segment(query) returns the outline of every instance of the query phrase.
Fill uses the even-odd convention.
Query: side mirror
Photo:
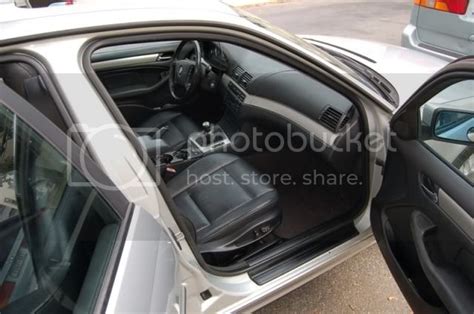
[[[473,127],[469,129],[467,133],[467,138],[472,142],[474,142],[474,127]]]
[[[440,110],[437,114],[433,122],[433,134],[437,139],[450,142],[454,142],[462,144],[472,144],[474,141],[474,112],[470,112],[445,110]]]

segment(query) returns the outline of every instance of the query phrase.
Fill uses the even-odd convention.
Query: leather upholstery
[[[192,120],[181,113],[176,111],[162,111],[153,116],[140,125],[139,134],[148,133],[166,126],[168,129],[161,134],[160,138],[165,141],[172,150],[176,150],[181,148],[185,145],[190,134],[196,132],[200,131],[199,127]]]
[[[196,234],[197,244],[202,244],[223,239],[222,245],[233,242],[247,232],[251,231],[265,222],[279,220],[280,212],[275,206],[278,198],[276,190],[270,185],[261,182],[261,176],[249,165],[239,157],[229,154],[220,153],[206,156],[193,164],[168,182],[168,186],[180,213],[193,223]]]
[[[25,99],[66,133],[67,127],[61,115],[57,106],[43,82],[41,77],[32,66],[22,62],[9,62],[0,64],[0,78],[4,80],[4,83]]]

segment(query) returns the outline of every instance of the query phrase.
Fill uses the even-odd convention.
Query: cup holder
[[[170,164],[173,160],[173,156],[170,154],[162,154],[160,157],[160,163],[163,164]]]

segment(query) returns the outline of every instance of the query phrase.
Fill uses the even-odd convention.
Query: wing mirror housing
[[[453,110],[447,110],[443,109],[443,110],[438,111],[432,124],[433,135],[437,139],[442,141],[468,145],[474,143],[474,112],[470,112]]]
[[[469,129],[467,135],[468,139],[472,142],[474,142],[474,127],[473,127]]]

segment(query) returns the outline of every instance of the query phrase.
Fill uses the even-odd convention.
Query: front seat
[[[181,172],[167,183],[180,215],[192,226],[197,244],[201,252],[220,252],[234,250],[254,242],[269,234],[280,223],[281,211],[275,206],[278,199],[277,192],[271,185],[264,183],[261,175],[247,163],[235,155],[220,153],[209,155],[199,160]]]
[[[170,148],[170,150],[175,151],[182,148],[187,142],[189,135],[195,132],[199,132],[200,130],[196,123],[180,112],[168,110],[159,112],[148,119],[139,126],[138,134],[148,134],[160,130],[158,137],[164,141]]]

